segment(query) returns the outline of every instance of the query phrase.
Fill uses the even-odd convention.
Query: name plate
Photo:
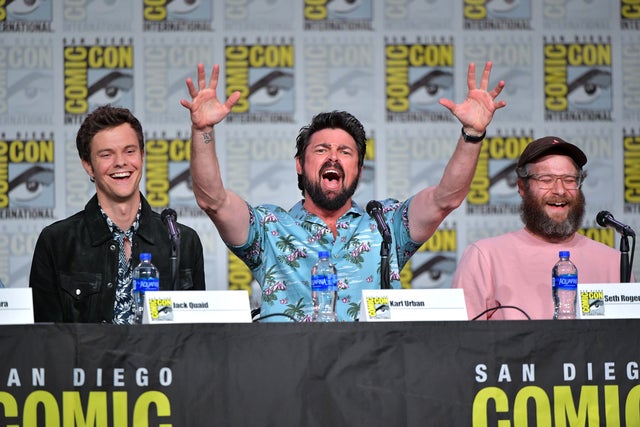
[[[468,320],[463,289],[448,289],[417,289],[363,290],[359,321],[428,321],[451,320]]]
[[[640,318],[640,283],[612,283],[584,284],[578,283],[577,306],[577,317],[581,319],[606,319],[629,318]]]
[[[151,291],[146,293],[143,321],[146,324],[190,323],[248,323],[252,322],[248,294],[247,290],[210,290],[206,291]]]
[[[0,324],[33,324],[34,320],[32,290],[30,287],[24,287],[22,288],[0,288]]]

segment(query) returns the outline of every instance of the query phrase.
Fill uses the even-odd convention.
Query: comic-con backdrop
[[[357,202],[364,206],[371,198],[406,198],[425,186],[436,184],[459,136],[460,127],[437,101],[441,96],[460,102],[465,96],[467,63],[493,61],[492,87],[500,78],[508,83],[501,96],[509,105],[498,113],[489,128],[478,168],[465,204],[449,216],[402,273],[404,285],[422,288],[448,287],[458,259],[469,242],[521,227],[513,167],[526,143],[543,135],[555,134],[579,145],[588,155],[588,177],[583,188],[587,198],[587,212],[581,233],[618,249],[620,235],[598,226],[594,218],[600,210],[608,210],[619,220],[640,231],[640,3],[636,0],[355,0],[222,0],[218,1],[112,0],[0,1],[0,279],[9,287],[27,287],[32,251],[43,226],[81,210],[95,189],[80,165],[74,138],[82,119],[98,105],[109,103],[130,108],[142,122],[146,137],[146,164],[141,189],[156,210],[172,207],[180,220],[198,230],[204,245],[208,289],[251,289],[250,271],[228,253],[213,226],[196,205],[189,181],[189,116],[178,100],[188,97],[184,78],[195,77],[197,63],[221,64],[220,96],[239,90],[244,96],[216,134],[226,184],[254,204],[269,202],[288,208],[299,199],[293,157],[296,132],[318,112],[337,108],[351,111],[365,124],[369,141]],[[640,278],[640,263],[636,255],[633,272]]]

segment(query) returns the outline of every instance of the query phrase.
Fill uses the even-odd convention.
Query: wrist
[[[485,139],[486,134],[486,130],[481,133],[480,135],[472,133],[467,133],[464,128],[463,126],[461,129],[461,136],[464,141],[468,143],[478,143]]]

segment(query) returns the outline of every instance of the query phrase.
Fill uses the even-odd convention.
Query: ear
[[[88,175],[92,178],[93,178],[95,174],[92,166],[90,163],[84,160],[82,160],[82,165]]]
[[[302,167],[299,156],[295,158],[296,164],[296,171],[298,175],[301,175],[302,173]]]
[[[522,198],[523,196],[524,198],[525,191],[524,187],[524,183],[522,179],[518,177],[517,182],[518,188],[518,192]]]

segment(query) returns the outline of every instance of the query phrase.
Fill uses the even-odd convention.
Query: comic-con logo
[[[196,1],[147,0],[144,0],[142,5],[143,9],[143,27],[144,31],[170,32],[195,31],[211,31],[212,13],[212,8],[213,2],[194,0]]]
[[[385,41],[385,95],[387,121],[394,122],[451,121],[450,114],[439,105],[439,98],[453,98],[454,90],[454,46],[452,42],[444,43],[440,42],[428,43],[417,42],[413,44],[408,44],[402,40],[389,39]]]
[[[488,136],[483,143],[479,161],[472,181],[467,199],[467,213],[484,215],[495,214],[515,214],[519,212],[520,199],[517,187],[516,165],[519,157],[523,150],[534,139],[529,135],[503,135],[499,134],[495,136]]]
[[[531,29],[531,5],[529,0],[513,1],[470,0],[469,0],[464,0],[464,28],[468,30],[527,30]]]
[[[624,129],[623,142],[623,152],[624,160],[623,164],[624,178],[624,208],[625,214],[640,213],[640,131],[630,132]]]
[[[621,29],[627,29],[636,30],[640,29],[640,3],[636,0],[620,0],[620,7]]]
[[[145,183],[146,197],[150,205],[155,208],[161,208],[170,206],[192,206],[195,202],[191,182],[191,177],[189,168],[190,152],[190,140],[179,137],[170,138],[155,136],[146,140],[145,147]]]
[[[443,226],[436,231],[431,238],[421,246],[411,259],[411,288],[420,289],[445,288],[450,288],[452,279],[457,263],[456,259],[457,247],[457,232],[455,224],[452,226]]]
[[[134,59],[133,44],[127,44],[100,43],[93,45],[76,44],[72,43],[65,44],[63,52],[64,68],[64,118],[65,124],[78,124],[82,122],[87,114],[98,106],[106,104],[113,104],[133,110]]]
[[[612,56],[610,39],[606,41],[578,40],[574,43],[567,43],[562,40],[544,39],[544,88],[545,120],[569,121],[573,120],[580,121],[610,121],[611,117],[613,101],[612,92]]]
[[[54,208],[54,142],[53,137],[43,137],[23,138],[19,137],[12,139],[0,138],[0,209],[15,208],[50,209]]]
[[[0,32],[23,32],[27,33],[48,32],[52,31],[51,25],[52,19],[52,6],[53,0],[29,1],[10,1],[4,0],[0,2]]]
[[[0,124],[24,126],[51,125],[54,107],[53,85],[53,49],[49,40],[39,40],[28,43],[6,43],[0,42]]]
[[[293,123],[295,106],[294,47],[290,40],[269,44],[262,43],[258,40],[255,44],[238,44],[233,41],[225,40],[225,63],[226,95],[228,96],[237,91],[241,92],[241,97],[226,120],[230,122],[251,123]]]
[[[336,31],[345,30],[349,31],[372,30],[373,10],[373,0],[349,1],[313,0],[304,0],[304,30],[322,30]]]

